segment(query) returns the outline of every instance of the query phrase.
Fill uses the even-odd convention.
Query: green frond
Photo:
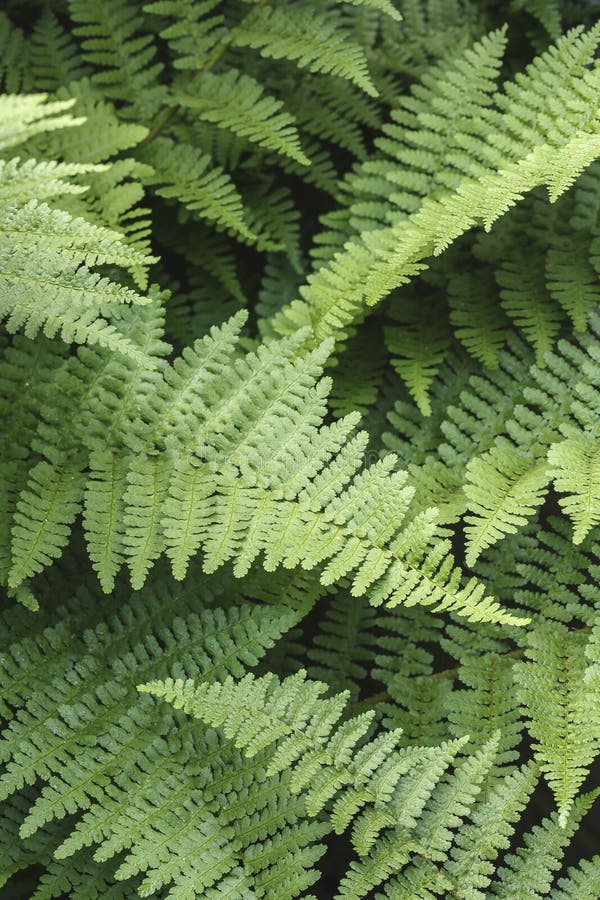
[[[444,312],[433,309],[430,319],[425,321],[419,313],[420,303],[405,303],[397,310],[393,309],[393,318],[402,324],[385,327],[386,344],[391,356],[392,365],[406,386],[422,414],[428,417],[431,413],[431,406],[429,398],[429,390],[449,347],[450,337],[444,319]]]
[[[551,473],[547,461],[529,457],[511,448],[510,444],[499,444],[485,454],[470,461],[466,468],[465,493],[468,499],[468,513],[466,517],[467,563],[471,566],[483,551],[506,534],[515,533],[537,509],[544,497]]]
[[[589,251],[583,238],[569,240],[563,236],[558,237],[554,245],[549,249],[546,259],[546,274],[548,291],[567,313],[572,321],[575,331],[585,331],[588,316],[600,302],[600,292],[597,286],[597,276],[589,260]]]
[[[593,2],[510,0],[504,26],[492,0],[105,0],[6,0],[0,17],[0,485],[0,895],[9,898],[92,900],[318,900],[598,900],[600,865],[584,815],[596,799],[600,745],[600,491],[597,467],[600,412],[600,68]]]
[[[583,98],[592,98],[599,71],[586,69],[598,40],[596,29],[582,35],[577,29],[560,39],[557,46],[536,59],[522,76],[494,98],[499,109],[488,109],[489,99],[471,114],[479,132],[482,120],[490,129],[490,142],[465,135],[463,156],[456,164],[454,181],[438,196],[428,195],[408,218],[401,217],[397,224],[364,232],[333,256],[331,262],[311,275],[301,295],[310,310],[317,338],[344,334],[348,325],[367,307],[376,304],[393,289],[411,280],[426,267],[425,258],[440,254],[461,235],[477,225],[489,230],[492,224],[535,187],[546,184],[553,203],[600,152],[597,121],[589,116]],[[538,113],[538,90],[550,106],[551,115],[544,117]],[[551,85],[560,82],[560,90],[554,92]]]
[[[547,456],[550,466],[550,474],[556,490],[565,495],[559,498],[560,505],[573,523],[573,541],[577,544],[581,543],[591,529],[600,522],[600,474],[596,474],[596,468],[600,459],[600,447],[595,436],[582,433],[568,438],[551,446]]]
[[[175,55],[174,66],[179,69],[190,70],[200,70],[208,64],[212,55],[218,48],[226,33],[224,26],[225,18],[219,10],[219,0],[205,0],[198,2],[191,0],[155,0],[155,2],[145,3],[142,7],[146,13],[174,20],[171,24],[166,25],[160,29],[160,36],[168,42]]]
[[[21,28],[12,23],[6,12],[0,12],[0,84],[5,92],[12,94],[31,91],[33,87],[33,82],[30,61],[30,46]]]
[[[214,222],[219,226],[250,240],[253,236],[246,223],[242,198],[228,174],[220,167],[211,165],[210,157],[185,144],[176,144],[168,138],[157,138],[142,154],[142,159],[153,167],[154,172],[145,179],[161,197],[176,200],[195,217]]]
[[[546,289],[543,259],[532,261],[531,257],[516,246],[503,262],[496,274],[502,300],[502,306],[508,316],[523,332],[534,348],[538,365],[543,365],[545,353],[551,349],[560,327],[560,316],[559,307],[554,303],[552,290]]]
[[[301,810],[285,809],[284,800],[289,792],[287,775],[266,785],[261,759],[243,775],[238,755],[223,756],[214,732],[176,733],[174,722],[156,732],[151,707],[131,694],[130,675],[194,675],[210,680],[232,673],[240,677],[296,619],[282,608],[245,604],[225,610],[192,612],[194,588],[186,594],[146,593],[123,606],[117,614],[99,615],[93,598],[78,597],[58,627],[36,627],[34,633],[13,645],[3,657],[3,691],[9,704],[26,695],[33,701],[25,723],[14,718],[4,734],[2,757],[28,762],[27,782],[34,783],[40,774],[47,783],[23,805],[17,820],[26,847],[48,832],[46,855],[56,858],[39,887],[41,897],[46,885],[67,884],[76,871],[96,880],[103,871],[105,888],[114,883],[115,864],[119,866],[115,892],[123,878],[126,896],[152,894],[151,885],[171,885],[174,892],[213,888],[224,877],[223,888],[235,892],[235,887],[274,874],[267,859],[257,859],[272,833],[290,834],[290,858],[304,846],[317,843],[323,831],[316,823],[294,835],[293,826]],[[71,708],[48,728],[46,709],[60,695]],[[14,763],[10,763],[1,783],[5,796],[18,786]],[[73,852],[96,845],[92,870]],[[97,753],[83,761],[80,748],[93,734]],[[76,671],[70,667],[83,649],[85,659]],[[309,870],[320,853],[318,846],[305,864]],[[251,851],[243,871],[238,861]],[[68,774],[61,769],[64,759],[70,759]],[[168,622],[162,614],[165,605],[171,611]],[[212,786],[207,777],[212,770],[216,778]],[[285,848],[276,842],[285,859]]]
[[[31,65],[33,72],[34,83],[43,91],[53,92],[89,74],[89,71],[79,58],[77,46],[71,35],[64,29],[56,16],[49,7],[45,7],[36,23],[31,35],[30,46]]]
[[[534,788],[537,778],[535,767],[530,765],[506,776],[474,811],[470,823],[457,834],[455,845],[451,851],[451,857],[444,867],[452,884],[457,886],[466,900],[481,900],[488,895],[484,891],[490,884],[494,870],[494,863],[500,852],[508,848],[517,822]]]
[[[159,456],[149,457],[139,455],[132,458],[126,477],[127,487],[124,497],[123,538],[124,550],[130,570],[132,587],[137,590],[144,584],[149,568],[158,557],[164,548],[164,539],[161,521],[167,490],[169,468],[167,459]]]
[[[364,327],[350,340],[332,373],[333,379],[329,402],[335,417],[342,417],[356,410],[362,413],[374,405],[383,377],[383,371],[385,360],[382,350],[382,337],[379,329]]]
[[[552,900],[576,900],[576,898],[592,897],[600,892],[600,858],[596,856],[589,860],[582,860],[580,867],[570,867],[567,874],[564,878],[559,879],[557,887],[553,889],[550,896]]]
[[[399,12],[393,4],[392,0],[337,0],[337,2],[344,3],[348,3],[358,7],[364,7],[368,9],[374,9],[385,13],[398,22],[402,18]]]
[[[111,451],[97,451],[90,456],[90,471],[85,490],[83,523],[89,555],[104,591],[110,592],[114,586],[115,576],[125,559],[123,542],[124,530],[124,498],[126,481],[126,465],[124,460],[118,457]]]
[[[71,182],[72,177],[93,171],[96,167],[82,164],[67,164],[52,162],[38,162],[34,160],[27,160],[23,162],[18,158],[5,161],[0,159],[0,202],[7,204],[37,202],[56,196],[82,193],[86,188]]]
[[[299,67],[308,69],[313,72],[335,75],[352,81],[369,95],[376,96],[377,92],[369,78],[367,62],[361,47],[344,36],[336,26],[336,17],[330,13],[326,15],[311,6],[305,9],[299,4],[291,5],[286,9],[269,6],[258,7],[242,20],[233,33],[233,41],[236,46],[243,47],[247,46],[260,50],[261,55],[269,58],[293,60]]]
[[[45,461],[37,463],[30,472],[27,484],[18,501],[12,529],[11,556],[12,562],[8,578],[9,587],[16,588],[33,575],[43,570],[51,560],[60,555],[69,538],[71,526],[80,509],[83,487],[81,468],[76,462],[65,459],[52,465]]]
[[[67,112],[74,104],[74,100],[48,101],[48,95],[44,93],[21,95],[0,95],[0,119],[2,123],[0,130],[0,150],[5,150],[19,144],[40,133],[79,125],[83,121]]]
[[[136,5],[118,0],[108,0],[97,7],[92,7],[84,0],[69,0],[68,5],[70,17],[75,25],[74,34],[80,40],[84,60],[97,68],[92,77],[107,97],[139,106],[147,114],[156,112],[167,91],[157,80],[163,67],[161,63],[155,61],[156,50],[152,35],[139,33],[139,12]]]
[[[558,0],[512,0],[512,4],[513,8],[526,11],[540,22],[552,38],[555,39],[560,35],[561,31],[562,19],[560,7]]]
[[[252,77],[233,68],[222,74],[207,72],[186,91],[175,95],[175,100],[202,120],[217,125],[268,149],[289,157],[304,165],[310,165],[309,161],[302,151],[293,117],[282,110],[282,103],[274,97],[264,93],[264,87]]]
[[[492,896],[507,900],[511,900],[516,896],[529,900],[537,900],[548,894],[552,881],[553,874],[560,868],[564,852],[581,819],[589,809],[596,798],[595,792],[583,796],[575,801],[573,810],[561,825],[555,812],[540,824],[524,835],[523,844],[516,852],[509,855],[504,866],[498,870],[499,882],[492,887]]]
[[[535,742],[536,756],[557,801],[560,826],[565,828],[579,788],[586,778],[590,765],[600,749],[600,727],[592,713],[594,706],[593,694],[584,677],[587,664],[585,652],[586,635],[569,631],[563,626],[556,624],[551,628],[541,626],[531,634],[526,652],[528,661],[517,665],[515,671],[521,699],[529,720],[528,729]]]
[[[310,661],[309,672],[310,677],[327,683],[335,690],[349,690],[353,699],[357,699],[360,683],[368,673],[374,648],[378,644],[372,629],[376,615],[375,609],[369,606],[365,599],[349,596],[342,590],[334,598],[325,613],[319,629],[307,654]]]
[[[471,355],[485,367],[492,369],[498,367],[499,353],[505,345],[509,333],[508,320],[502,315],[493,281],[487,273],[479,271],[465,271],[453,276],[448,285],[449,294],[450,322],[456,335]]]
[[[498,741],[496,757],[498,765],[513,763],[518,757],[517,749],[521,738],[523,727],[520,716],[521,710],[513,686],[512,660],[495,653],[479,653],[474,659],[465,659],[459,669],[458,678],[464,687],[459,690],[455,688],[446,700],[451,731],[458,736],[467,735],[475,745],[482,745],[496,734]]]

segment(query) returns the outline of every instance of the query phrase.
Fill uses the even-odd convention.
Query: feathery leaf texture
[[[463,0],[127,0],[30,2],[0,12],[0,794],[1,896],[181,900],[312,900],[325,895],[341,900],[598,900],[600,859],[586,815],[596,801],[600,732],[600,464],[600,151],[598,25],[589,4],[511,0],[502,25],[495,4]]]

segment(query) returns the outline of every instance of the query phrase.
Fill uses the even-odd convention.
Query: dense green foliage
[[[0,527],[1,654],[0,899],[67,898],[431,900],[600,900],[600,849],[591,826],[600,780],[600,33],[595,4],[550,0],[184,0],[7,0],[0,12]]]

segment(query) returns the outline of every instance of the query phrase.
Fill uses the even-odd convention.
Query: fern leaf
[[[451,851],[451,859],[446,862],[444,868],[455,884],[459,885],[465,900],[481,900],[488,895],[484,892],[491,882],[494,871],[494,862],[501,851],[508,848],[516,824],[534,788],[537,779],[535,767],[530,765],[508,775],[474,811],[471,822],[458,831],[455,844]]]
[[[560,318],[558,308],[549,297],[546,290],[543,260],[532,258],[517,248],[509,252],[496,276],[501,289],[502,305],[507,314],[524,333],[535,349],[537,365],[543,365],[545,353],[551,349],[560,326]]]
[[[152,35],[138,33],[139,15],[137,6],[120,0],[108,0],[98,7],[92,8],[83,0],[69,0],[68,4],[70,16],[75,24],[74,33],[81,41],[84,59],[98,68],[92,79],[101,86],[106,96],[132,104],[139,103],[145,111],[151,115],[158,109],[166,91],[165,87],[159,83],[158,77],[163,67],[161,63],[154,61],[155,51]]]
[[[162,522],[167,554],[171,560],[173,575],[178,580],[184,579],[189,561],[207,537],[207,524],[211,511],[211,498],[214,488],[214,482],[205,469],[184,458],[180,458],[176,462],[169,486]]]
[[[467,562],[471,566],[483,551],[505,535],[513,533],[524,524],[542,502],[550,476],[550,469],[545,461],[528,457],[507,445],[499,445],[486,454],[471,460],[467,466],[467,480],[464,487],[469,503],[469,514],[466,518]]]
[[[600,293],[596,285],[597,277],[589,260],[589,253],[583,241],[577,240],[567,242],[563,236],[559,245],[551,247],[548,253],[546,263],[546,274],[549,292],[567,312],[573,323],[575,331],[585,331],[588,315],[600,302]]]
[[[143,584],[151,564],[162,552],[164,545],[164,538],[161,527],[161,518],[167,487],[168,469],[163,458],[138,456],[132,459],[127,475],[128,486],[124,498],[125,506],[124,521],[125,529],[123,539],[127,561],[130,569],[133,589],[139,589]]]
[[[0,100],[0,151],[22,143],[37,134],[67,127],[71,127],[81,124],[83,120],[72,116],[66,111],[73,107],[75,100],[54,101],[48,102],[47,93],[23,95],[1,95]]]
[[[392,363],[397,373],[401,377],[422,414],[428,417],[431,413],[431,406],[429,398],[429,390],[449,346],[450,337],[445,325],[443,313],[432,314],[429,320],[425,321],[417,314],[413,304],[412,316],[410,308],[397,313],[394,318],[405,319],[401,326],[390,326],[385,329],[386,344],[392,357]]]
[[[576,800],[572,811],[563,824],[559,823],[557,814],[553,814],[524,835],[524,845],[514,853],[510,854],[505,863],[498,871],[499,882],[492,887],[492,896],[507,900],[512,900],[517,896],[526,900],[541,900],[550,890],[553,875],[560,867],[564,852],[580,821],[596,798],[595,793],[589,793]]]
[[[578,900],[578,898],[591,897],[600,893],[600,858],[596,856],[589,860],[582,860],[580,867],[570,867],[565,877],[559,879],[557,886],[553,889],[550,895],[551,900]]]
[[[53,162],[38,162],[34,160],[21,161],[17,158],[8,161],[0,160],[0,202],[7,204],[17,202],[23,203],[34,202],[61,195],[82,193],[86,188],[69,180],[72,176],[89,173],[98,167],[81,164],[65,164]]]
[[[394,6],[391,0],[338,0],[338,2],[347,2],[359,7],[364,7],[377,10],[385,13],[395,20],[400,21],[402,17],[399,12]]]
[[[41,571],[50,561],[58,556],[68,541],[71,526],[80,508],[83,491],[83,479],[80,466],[68,460],[60,460],[53,464],[43,461],[36,464],[31,470],[26,490],[22,493],[17,505],[12,533],[11,554],[12,562],[8,582],[11,587],[18,587],[24,580]]]
[[[287,112],[282,112],[282,103],[271,96],[265,95],[263,87],[252,77],[234,69],[222,74],[208,72],[185,93],[176,94],[176,99],[183,107],[191,110],[204,121],[216,124],[220,128],[227,129],[264,147],[291,158],[304,165],[310,165],[309,161],[302,151],[293,118]]]
[[[54,13],[48,8],[44,8],[31,35],[31,63],[35,82],[41,90],[53,92],[87,74],[87,69],[78,56],[77,47],[70,34],[64,30]]]
[[[590,711],[596,707],[591,689],[583,680],[586,669],[585,635],[569,632],[557,622],[552,628],[541,626],[532,634],[528,651],[529,662],[518,664],[515,671],[523,704],[530,719],[529,730],[536,743],[536,756],[557,800],[560,826],[565,827],[578,790],[585,779],[590,765],[600,749],[600,726]]]
[[[506,135],[506,140],[495,138],[492,147],[477,137],[461,170],[466,174],[440,197],[428,196],[409,218],[401,218],[396,224],[364,232],[359,239],[350,241],[324,266],[311,276],[302,293],[303,300],[290,305],[289,314],[295,317],[306,303],[312,316],[317,339],[346,333],[345,329],[366,307],[376,304],[393,289],[409,281],[425,268],[424,260],[432,254],[439,255],[463,233],[480,224],[487,229],[528,192],[540,185],[547,185],[551,202],[572,185],[574,180],[600,152],[599,124],[586,118],[587,105],[574,97],[593,97],[599,72],[586,69],[598,39],[597,29],[582,35],[577,29],[561,38],[557,46],[537,59],[514,85],[507,85],[506,93],[495,96],[500,110],[486,110],[489,100],[480,108],[479,115],[496,135]],[[545,119],[537,114],[531,98],[540,89],[552,104],[553,116]],[[561,78],[560,95],[552,95],[552,86]],[[282,329],[289,311],[286,307],[280,315]],[[531,119],[536,123],[534,127],[524,124]]]
[[[476,272],[462,272],[452,277],[448,285],[449,293],[450,320],[457,338],[461,341],[471,355],[487,368],[497,368],[500,351],[506,342],[508,331],[508,320],[502,315],[491,279],[485,277],[485,273]]]
[[[600,473],[596,475],[596,468],[600,459],[600,447],[595,437],[582,433],[552,445],[548,453],[548,460],[551,466],[550,475],[557,491],[567,495],[559,499],[560,504],[573,523],[573,541],[577,544],[581,543],[592,528],[600,522]]]
[[[335,75],[352,81],[369,95],[376,96],[376,91],[368,75],[367,62],[361,47],[347,38],[336,26],[336,18],[331,15],[325,16],[311,8],[304,10],[299,6],[282,9],[268,6],[255,10],[242,21],[233,32],[233,42],[238,46],[248,46],[261,51],[261,55],[269,58],[294,60],[298,66],[316,72]]]
[[[105,592],[110,592],[114,586],[115,576],[124,560],[123,531],[125,481],[126,469],[125,462],[110,451],[96,451],[90,458],[90,475],[86,485],[83,518],[84,529],[90,558]]]
[[[224,27],[225,18],[222,13],[218,12],[219,0],[204,0],[198,3],[191,0],[155,0],[155,2],[145,3],[143,7],[144,11],[153,15],[174,19],[173,23],[161,28],[160,36],[169,43],[175,55],[174,66],[179,69],[190,70],[200,70],[205,67],[227,33]]]
[[[147,178],[147,182],[153,186],[158,195],[168,199],[175,198],[196,216],[215,222],[221,226],[251,241],[253,235],[245,223],[242,198],[229,176],[222,168],[210,166],[210,156],[200,153],[190,145],[180,143],[176,144],[167,138],[158,138],[141,154],[144,160],[153,166],[155,173]]]

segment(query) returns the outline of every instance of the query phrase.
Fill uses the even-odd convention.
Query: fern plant
[[[97,5],[83,0],[7,1],[0,13],[0,534],[1,898],[172,898],[403,900],[599,900],[600,856],[594,826],[600,750],[600,140],[598,26],[594,3],[463,0],[111,0]]]

